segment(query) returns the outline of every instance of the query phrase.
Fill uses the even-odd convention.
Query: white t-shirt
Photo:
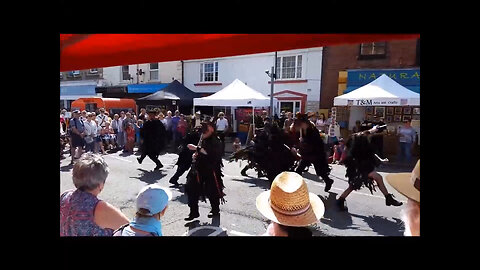
[[[340,137],[340,125],[339,127],[338,123],[334,123],[336,124],[331,124],[329,127],[329,131],[328,133],[329,137]]]
[[[224,131],[228,126],[228,122],[226,118],[220,119],[222,118],[218,118],[216,122],[216,125],[217,131]]]
[[[95,137],[97,133],[97,125],[95,121],[93,120],[89,120],[91,121],[86,121],[84,122],[85,126],[85,135]]]
[[[99,114],[96,118],[98,125],[102,127],[106,125],[104,124],[108,121],[108,117],[107,116],[103,114]]]

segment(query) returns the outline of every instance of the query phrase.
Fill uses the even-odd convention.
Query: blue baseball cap
[[[167,188],[162,187],[157,184],[152,184],[145,187],[141,190],[137,196],[136,206],[138,211],[141,207],[149,211],[151,216],[163,211],[172,197],[171,191]]]

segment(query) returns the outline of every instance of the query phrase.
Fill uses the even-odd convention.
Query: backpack
[[[123,231],[126,227],[130,225],[130,223],[126,223],[128,224],[123,225],[117,229],[118,230],[113,231],[112,236],[115,236],[115,234],[119,233],[120,234],[116,236],[123,236],[122,235]],[[159,236],[154,233],[150,232],[149,232],[151,236]]]

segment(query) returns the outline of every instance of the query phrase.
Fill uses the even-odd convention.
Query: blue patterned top
[[[96,205],[101,201],[91,193],[82,191],[77,189],[78,190],[69,190],[63,193],[60,197],[60,236],[112,236],[113,230],[108,228],[104,229],[97,225],[94,221],[94,213]]]

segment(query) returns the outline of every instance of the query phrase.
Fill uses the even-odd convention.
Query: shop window
[[[358,59],[364,59],[362,60],[369,59],[381,59],[386,57],[386,47],[387,43],[385,42],[370,42],[368,43],[362,43],[360,46],[360,51]]]
[[[291,56],[277,57],[276,70],[276,79],[290,79],[301,78],[302,76],[302,55],[298,55],[296,56]]]
[[[130,80],[129,67],[128,65],[124,65],[126,66],[122,66],[122,80]]]
[[[150,63],[150,80],[153,81],[158,81],[159,79],[159,64],[157,63]]]
[[[200,64],[200,81],[203,82],[217,82],[218,80],[218,71],[219,69],[218,62],[206,62]]]

